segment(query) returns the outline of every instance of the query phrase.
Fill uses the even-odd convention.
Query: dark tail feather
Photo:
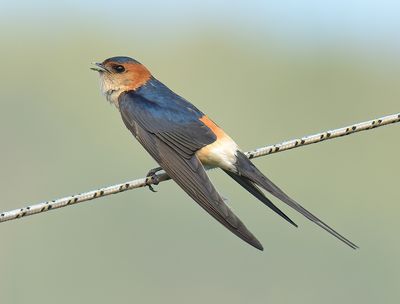
[[[355,250],[358,246],[353,243],[341,235],[333,229],[318,218],[312,214],[295,201],[288,196],[279,188],[271,181],[260,172],[242,152],[238,151],[237,154],[237,169],[239,174],[247,178],[273,195],[285,203],[328,232]]]
[[[243,187],[249,192],[271,209],[286,220],[287,221],[296,227],[298,227],[296,223],[295,223],[285,214],[268,199],[254,184],[253,182],[246,178],[229,171],[225,170],[224,170],[227,174]]]

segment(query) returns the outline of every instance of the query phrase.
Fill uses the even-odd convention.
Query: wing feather
[[[262,245],[225,203],[210,181],[201,163],[195,154],[196,151],[215,140],[215,135],[200,121],[196,117],[192,119],[193,115],[183,119],[184,113],[163,108],[150,102],[139,96],[125,95],[120,101],[120,109],[122,118],[126,126],[150,154],[176,183],[194,200],[205,210],[225,227],[246,242],[258,249],[263,250]],[[184,107],[181,111],[185,111]]]
[[[133,92],[122,95],[120,102],[120,111],[130,126],[136,122],[145,130],[158,137],[175,151],[186,158],[190,158],[196,151],[209,144],[213,143],[216,139],[215,134],[199,119],[203,114],[201,111],[195,112],[193,108],[189,107],[189,102],[186,107],[181,104],[177,107],[172,103],[168,105],[159,104],[151,101],[140,95]]]
[[[258,249],[263,250],[262,245],[250,231],[246,227],[241,221],[229,208],[224,202],[210,181],[201,163],[194,154],[191,159],[186,159],[181,157],[177,154],[167,145],[158,140],[158,150],[160,154],[160,165],[175,182],[194,200],[205,210],[229,230],[248,243]]]

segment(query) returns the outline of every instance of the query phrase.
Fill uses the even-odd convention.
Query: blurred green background
[[[0,209],[4,211],[140,177],[156,165],[127,131],[115,109],[100,95],[97,75],[89,70],[90,62],[117,55],[131,56],[144,63],[156,77],[215,119],[245,150],[397,112],[400,98],[400,5],[393,1],[154,1],[93,1],[24,1],[1,2],[0,19],[0,103],[0,164],[1,198]],[[265,251],[259,252],[238,239],[217,223],[193,202],[172,182],[161,184],[155,194],[144,188],[0,225],[0,303],[360,303],[398,303],[400,296],[400,262],[398,182],[399,125],[393,125],[372,131],[255,160],[262,171],[306,207],[360,246],[361,250],[353,251],[282,204],[278,203],[300,226],[295,230],[218,170],[209,173],[222,194],[230,199],[230,205],[264,245]]]

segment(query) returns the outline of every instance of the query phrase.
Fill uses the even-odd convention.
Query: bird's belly
[[[204,147],[196,152],[196,154],[199,159],[206,168],[212,168],[219,167],[226,170],[230,170],[235,169],[236,155],[238,148],[237,144],[228,136],[226,134],[223,138],[219,138],[214,142]]]

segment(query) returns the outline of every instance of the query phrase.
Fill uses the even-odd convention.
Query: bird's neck
[[[114,105],[118,110],[119,108],[119,98],[121,94],[126,90],[122,89],[119,89],[117,90],[110,90],[106,92],[105,93],[105,94],[107,101]]]

